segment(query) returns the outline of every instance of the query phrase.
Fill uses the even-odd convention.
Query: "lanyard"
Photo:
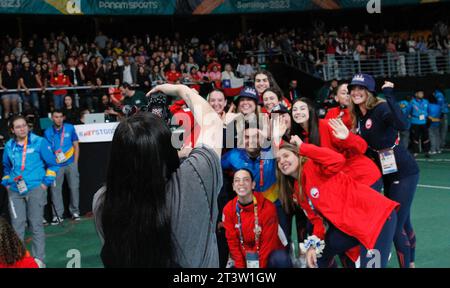
[[[23,172],[25,168],[26,156],[28,140],[28,135],[25,139],[22,154],[21,171]],[[13,150],[14,152],[17,146],[17,141],[14,146]],[[15,159],[13,155],[14,164],[15,163]]]
[[[60,145],[59,150],[60,148],[62,152],[62,150],[64,139],[64,134],[65,130],[63,125],[60,138]],[[55,144],[53,140],[53,145],[55,146]],[[55,150],[56,147],[54,147]],[[56,137],[56,132],[55,135]]]
[[[260,159],[259,168],[261,169],[259,169],[260,175],[260,181],[259,183],[261,191],[263,186],[264,186],[264,169],[263,165],[264,163],[263,159]]]
[[[255,224],[254,229],[255,237],[255,241],[257,249],[257,253],[259,253],[259,239],[261,232],[261,227],[259,226],[259,222],[257,208],[257,201],[254,195],[253,197],[254,211],[254,216]],[[238,219],[238,223],[239,235],[241,245],[244,252],[245,254],[244,240],[243,238],[242,225],[240,213],[241,210],[237,201],[236,203],[236,214]]]

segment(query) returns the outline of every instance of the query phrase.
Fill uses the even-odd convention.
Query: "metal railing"
[[[316,65],[310,61],[292,52],[286,52],[281,56],[283,56],[283,60],[285,64],[292,67],[307,73],[313,76],[318,78],[322,78],[320,74],[321,70],[317,69]]]
[[[327,55],[321,70],[321,78],[326,81],[334,79],[350,79],[355,73],[365,73],[373,75],[375,77],[399,77],[410,76],[414,77],[435,74],[450,74],[450,50],[444,51],[431,50],[426,52],[404,53],[388,53],[384,54],[380,57],[364,57],[360,55],[338,56],[340,55]]]

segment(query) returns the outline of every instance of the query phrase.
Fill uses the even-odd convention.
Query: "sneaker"
[[[53,226],[58,225],[64,221],[64,219],[63,218],[55,217],[57,216],[53,217],[52,222],[51,220],[51,225]]]
[[[414,153],[413,155],[414,157],[418,157],[418,153]]]
[[[428,153],[431,155],[434,155],[438,153],[434,151],[432,151]]]
[[[46,226],[49,224],[48,222],[44,217],[43,221],[43,225]]]
[[[79,215],[80,214],[74,213],[72,216],[72,220],[76,221],[80,221],[81,219]]]
[[[38,258],[34,258],[35,261],[38,266],[38,268],[46,268],[46,264],[39,259]]]

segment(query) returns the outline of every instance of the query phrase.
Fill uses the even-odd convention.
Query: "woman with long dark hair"
[[[64,102],[64,106],[62,110],[63,114],[65,115],[65,119],[64,122],[74,125],[80,124],[80,110],[74,106],[72,96],[68,95],[66,95],[63,100]]]
[[[19,96],[18,92],[6,92],[9,90],[16,89],[20,89],[19,78],[17,74],[14,69],[13,65],[11,61],[8,61],[1,72],[0,83],[0,87],[5,93],[1,95],[2,102],[4,109],[4,115],[5,119],[8,119],[10,115],[11,110],[15,114],[17,114],[19,110],[18,106]]]
[[[254,85],[259,97],[259,104],[263,105],[263,102],[262,95],[265,90],[269,88],[274,88],[281,92],[282,91],[276,81],[271,72],[270,72],[266,70],[258,70],[254,75]],[[282,97],[280,98],[284,98],[283,94]]]
[[[291,135],[298,135],[304,142],[313,144],[317,146],[326,147],[343,154],[347,160],[343,170],[357,181],[367,185],[378,191],[381,191],[382,185],[381,175],[375,164],[369,158],[364,155],[367,149],[367,143],[359,136],[353,133],[349,132],[349,138],[344,141],[340,140],[333,136],[332,122],[338,119],[326,119],[328,120],[319,119],[317,112],[312,101],[307,98],[299,98],[294,101],[292,111],[292,122]]]
[[[103,242],[101,256],[105,267],[218,267],[218,251],[214,233],[217,214],[217,195],[222,185],[222,174],[219,160],[222,146],[222,121],[204,99],[186,86],[165,84],[155,87],[150,93],[161,92],[167,95],[178,96],[186,101],[200,127],[200,135],[195,147],[181,165],[174,144],[181,144],[171,142],[171,132],[166,122],[154,114],[142,112],[124,120],[116,129],[113,139],[107,175],[106,185],[97,192],[94,198],[93,208],[97,229]],[[208,117],[210,121],[202,121],[202,117]]]

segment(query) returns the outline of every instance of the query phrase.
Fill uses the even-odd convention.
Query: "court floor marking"
[[[416,159],[416,161],[421,162],[450,162],[450,159]]]
[[[428,188],[439,189],[450,190],[450,187],[442,186],[426,185],[422,184],[418,184],[417,186],[423,188]]]

